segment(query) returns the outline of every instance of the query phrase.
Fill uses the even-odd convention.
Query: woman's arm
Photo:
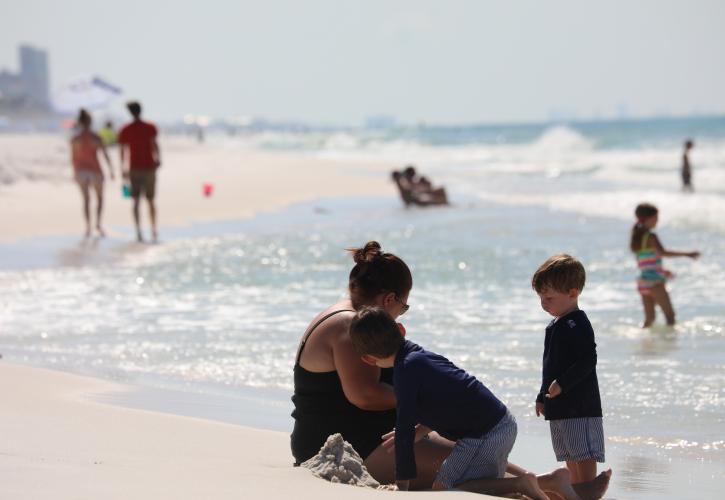
[[[337,336],[333,342],[332,347],[334,364],[339,376],[345,396],[354,405],[364,410],[379,411],[395,408],[396,404],[393,388],[390,384],[379,382],[380,368],[363,363],[360,356],[353,347],[349,334],[345,331]]]
[[[683,251],[678,251],[666,250],[661,243],[658,238],[655,234],[651,234],[652,242],[657,251],[662,255],[666,257],[684,257],[697,258],[700,256],[700,252],[696,251],[687,252]]]

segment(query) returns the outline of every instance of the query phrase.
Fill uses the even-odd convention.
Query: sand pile
[[[364,466],[361,458],[351,445],[342,438],[341,434],[337,433],[328,437],[325,443],[317,455],[302,463],[301,466],[310,469],[314,475],[332,482],[366,487],[379,488],[379,484],[368,472]]]

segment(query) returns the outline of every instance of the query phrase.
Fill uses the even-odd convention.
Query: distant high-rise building
[[[47,105],[49,101],[49,85],[48,58],[46,52],[27,45],[22,45],[19,47],[20,61],[20,77],[26,88],[27,95],[36,103],[42,105]]]
[[[47,112],[50,108],[48,59],[47,52],[27,45],[19,46],[20,71],[16,74],[7,70],[0,71],[0,112],[5,113]]]

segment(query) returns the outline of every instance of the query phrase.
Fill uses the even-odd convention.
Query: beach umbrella
[[[56,111],[62,113],[76,113],[80,107],[90,110],[100,109],[105,107],[116,97],[122,93],[120,88],[97,76],[82,76],[74,79],[68,82],[59,89],[53,96],[53,106]]]

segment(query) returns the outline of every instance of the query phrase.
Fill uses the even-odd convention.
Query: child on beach
[[[630,248],[636,255],[640,275],[637,282],[643,305],[645,317],[643,328],[651,326],[655,318],[655,304],[661,308],[664,314],[668,325],[675,325],[675,314],[665,285],[666,279],[671,277],[672,273],[664,269],[662,265],[662,257],[682,257],[698,258],[700,253],[696,251],[687,252],[666,250],[662,245],[657,236],[651,231],[656,225],[658,221],[658,208],[648,203],[641,203],[636,207],[635,214],[637,220],[631,231]]]
[[[578,308],[578,298],[585,284],[585,271],[583,266],[576,258],[563,254],[548,258],[537,270],[532,279],[532,287],[540,297],[542,309],[555,317],[546,328],[541,387],[536,399],[535,410],[537,417],[542,415],[549,421],[552,443],[558,461],[565,461],[570,472],[572,484],[590,481],[596,477],[597,462],[604,462],[605,458],[601,403],[596,371],[597,355],[593,329],[585,313]]]
[[[497,494],[520,493],[534,500],[547,500],[544,490],[552,490],[567,500],[579,499],[572,487],[567,472],[563,470],[538,478],[530,473],[511,478],[504,478],[508,463],[508,457],[517,436],[517,424],[505,405],[479,381],[443,357],[404,339],[404,331],[383,308],[365,307],[356,314],[350,326],[350,336],[354,347],[366,363],[383,368],[392,367],[397,416],[395,431],[383,437],[394,440],[396,463],[396,484],[399,490],[407,490],[409,481],[417,476],[414,443],[422,439],[433,430],[442,436],[457,443],[442,465],[433,486],[434,490],[453,488],[480,493]]]

